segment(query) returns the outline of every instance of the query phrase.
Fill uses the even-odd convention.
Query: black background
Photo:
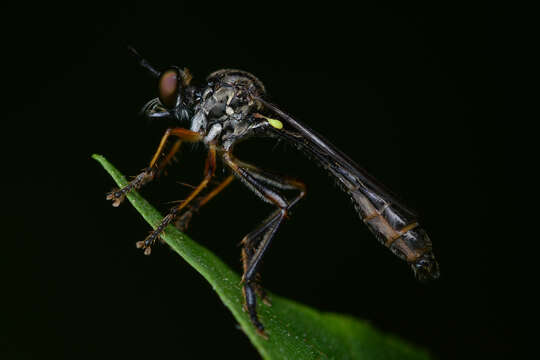
[[[278,234],[263,267],[264,285],[271,291],[325,311],[348,313],[429,350],[440,359],[509,356],[515,349],[511,316],[516,305],[508,262],[500,262],[506,245],[489,231],[496,225],[489,215],[495,205],[486,179],[486,138],[501,106],[493,95],[504,78],[500,45],[506,22],[490,8],[363,4],[351,9],[346,3],[297,5],[266,2],[174,3],[87,4],[68,7],[12,7],[3,13],[3,87],[6,91],[2,129],[4,164],[1,183],[6,201],[2,209],[2,301],[0,339],[2,358],[146,358],[210,358],[216,355],[253,359],[258,355],[203,278],[163,245],[154,249],[151,257],[145,257],[133,244],[147,235],[149,227],[128,203],[115,210],[104,198],[114,183],[90,155],[102,153],[126,175],[136,175],[148,162],[168,123],[150,122],[136,115],[141,106],[155,95],[155,81],[136,65],[125,48],[130,43],[156,66],[188,66],[198,81],[216,69],[227,67],[249,70],[263,80],[273,101],[337,145],[417,210],[433,241],[442,272],[440,280],[427,285],[417,283],[407,266],[378,244],[358,218],[348,200],[321,170],[294,150],[270,140],[250,141],[238,147],[239,158],[304,179],[310,192]],[[188,233],[239,272],[240,268],[238,241],[271,210],[237,182],[199,213]],[[203,151],[186,147],[179,165],[143,191],[143,195],[164,212],[168,202],[184,198],[188,190],[176,182],[196,183],[202,174]]]

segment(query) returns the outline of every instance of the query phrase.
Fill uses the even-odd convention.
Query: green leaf
[[[330,313],[323,313],[300,304],[269,293],[272,304],[271,308],[259,302],[258,313],[269,337],[267,341],[257,334],[247,315],[242,309],[243,301],[239,275],[233,271],[211,252],[198,244],[172,226],[168,226],[163,235],[163,240],[208,281],[238,322],[245,333],[264,359],[396,359],[429,359],[428,354],[423,350],[416,349],[394,337],[378,332],[365,322],[346,316]],[[163,216],[136,192],[128,194],[128,199],[148,223],[154,228],[160,223]],[[93,155],[94,160],[99,161],[120,187],[127,185],[125,177],[100,155]]]

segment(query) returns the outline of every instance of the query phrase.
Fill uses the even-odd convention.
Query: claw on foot
[[[272,306],[272,304],[268,297],[266,296],[262,298],[262,302],[266,305],[270,307]]]
[[[144,255],[150,255],[152,250],[151,249],[152,244],[155,242],[155,237],[153,232],[147,239],[140,241],[136,242],[136,247],[139,249],[144,249]]]
[[[177,212],[177,208],[173,208],[168,215],[164,217],[160,224],[149,234],[145,240],[136,243],[136,247],[139,248],[144,249],[144,255],[151,255],[151,246],[155,244],[158,239],[162,240],[160,235],[161,235],[166,227],[174,220]]]
[[[265,329],[261,327],[261,328],[256,327],[256,331],[258,335],[262,337],[263,339],[268,340],[268,336],[264,330]]]
[[[113,207],[117,207],[122,203],[125,198],[125,194],[121,191],[119,189],[115,189],[106,195],[106,199],[109,200],[113,200],[113,204],[112,205]]]
[[[127,185],[121,189],[115,189],[106,195],[106,200],[113,200],[113,207],[118,207],[124,200],[127,194],[133,190],[137,190],[143,185],[153,179],[155,172],[153,168],[148,168],[138,175]]]

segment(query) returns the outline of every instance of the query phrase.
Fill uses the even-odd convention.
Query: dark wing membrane
[[[261,103],[268,109],[279,116],[287,126],[280,129],[273,129],[277,137],[285,139],[303,150],[307,155],[312,157],[332,175],[334,176],[338,183],[349,195],[363,221],[380,242],[387,247],[397,256],[410,264],[417,278],[423,281],[439,278],[439,268],[432,251],[432,244],[427,234],[420,226],[413,211],[409,209],[397,200],[395,196],[387,190],[371,176],[335,147],[315,132],[297,121],[274,105],[262,99],[258,98]]]
[[[407,223],[416,218],[416,213],[404,205],[388,190],[374,178],[346,155],[325,139],[305,125],[296,120],[273,104],[261,98],[257,98],[265,107],[276,114],[296,131],[291,132],[285,129],[277,130],[285,139],[301,148],[321,163],[321,165],[337,177],[341,184],[349,193],[355,202],[354,193],[359,191],[370,200],[377,209],[381,210],[391,205],[394,208],[400,213],[402,217],[408,220]]]

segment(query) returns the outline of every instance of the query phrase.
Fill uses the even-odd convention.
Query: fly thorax
[[[234,112],[234,110],[230,109],[230,104],[235,94],[234,89],[229,87],[221,87],[207,97],[204,101],[201,106],[203,110],[207,115],[211,122],[213,120],[218,120],[224,116]]]
[[[210,128],[203,140],[204,143],[208,144],[212,142],[217,138],[219,137],[222,131],[222,127],[221,123],[214,123]]]
[[[205,132],[208,124],[207,117],[204,111],[200,109],[197,110],[191,121],[191,123],[190,130],[196,132]]]
[[[197,105],[195,114],[192,119],[190,130],[197,132],[205,132],[210,131],[212,124],[220,121],[226,113],[225,109],[228,100],[233,94],[232,89],[221,88],[214,92],[211,88],[207,88],[202,95],[202,101]]]

